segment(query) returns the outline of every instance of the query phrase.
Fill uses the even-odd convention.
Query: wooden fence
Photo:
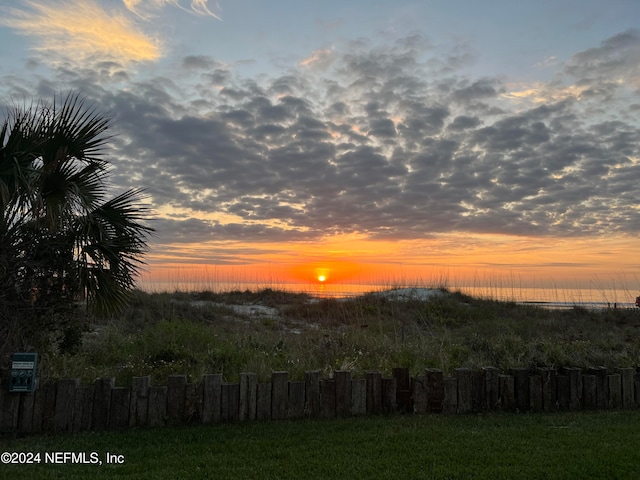
[[[166,386],[151,385],[149,376],[133,378],[131,387],[116,387],[114,378],[100,378],[93,385],[81,386],[78,379],[62,379],[53,385],[42,386],[32,393],[9,393],[5,384],[0,391],[0,431],[6,433],[73,432],[173,425],[311,418],[326,418],[399,412],[422,414],[430,412],[448,414],[490,411],[523,412],[541,412],[640,408],[640,368],[620,368],[610,371],[603,367],[589,368],[536,369],[515,368],[504,374],[492,366],[478,370],[457,368],[453,377],[445,377],[440,369],[427,369],[423,375],[411,378],[407,369],[395,367],[392,378],[385,378],[377,371],[366,372],[365,378],[352,378],[351,371],[336,371],[332,378],[321,378],[319,371],[306,372],[304,381],[291,381],[287,372],[273,372],[271,382],[258,384],[256,374],[242,373],[238,383],[224,383],[221,374],[204,375],[200,383],[188,383],[185,375],[171,375]]]

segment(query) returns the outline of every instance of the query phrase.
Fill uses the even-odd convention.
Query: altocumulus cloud
[[[281,76],[243,78],[233,68],[207,56],[184,57],[177,72],[190,82],[160,77],[132,82],[127,90],[111,88],[82,73],[59,72],[62,80],[89,92],[103,108],[116,113],[116,123],[122,134],[114,142],[114,180],[119,187],[144,186],[161,218],[158,229],[165,243],[244,239],[257,241],[310,240],[329,234],[360,234],[370,238],[415,239],[448,232],[544,236],[595,236],[640,233],[637,180],[640,176],[640,131],[638,123],[637,69],[640,44],[638,31],[632,30],[604,40],[601,45],[576,54],[566,61],[556,79],[535,85],[511,84],[500,77],[469,78],[463,67],[474,55],[457,47],[448,53],[434,53],[427,38],[414,35],[383,46],[367,40],[312,52]],[[129,8],[139,8],[141,2],[129,2]]]
[[[554,236],[582,236],[633,233],[640,231],[639,200],[635,182],[640,176],[640,132],[633,112],[637,110],[631,78],[613,84],[588,70],[584,51],[573,56],[566,67],[575,78],[581,70],[590,74],[575,83],[588,86],[590,94],[555,81],[539,89],[535,99],[510,98],[509,85],[498,78],[470,79],[457,72],[455,58],[446,69],[447,56],[431,61],[400,42],[394,47],[369,45],[332,52],[332,63],[320,73],[303,68],[260,83],[223,74],[226,69],[212,60],[184,60],[202,82],[194,86],[202,110],[186,112],[176,96],[159,108],[146,102],[152,85],[139,85],[134,97],[128,98],[137,108],[123,108],[120,94],[109,94],[103,100],[122,113],[120,120],[129,132],[144,123],[147,132],[132,137],[119,153],[130,160],[130,171],[122,169],[123,180],[142,167],[155,203],[201,221],[189,225],[176,218],[172,227],[194,229],[182,238],[248,238],[281,241],[284,236],[308,240],[329,233],[361,233],[373,238],[421,238],[434,233],[456,232]],[[606,55],[616,57],[616,48],[638,53],[634,42],[607,41]],[[203,95],[213,78],[222,86]],[[602,112],[605,99],[613,109]]]
[[[605,51],[576,53],[565,67],[581,86],[588,83],[589,93],[555,81],[539,89],[536,98],[510,98],[510,87],[498,78],[469,79],[456,71],[457,59],[424,57],[417,49],[405,47],[403,41],[392,47],[369,44],[331,52],[332,61],[311,72],[304,66],[283,76],[261,81],[236,78],[214,59],[185,58],[184,66],[201,81],[192,91],[194,108],[190,110],[167,90],[161,107],[154,101],[158,84],[138,84],[135,93],[105,92],[100,101],[120,114],[118,121],[131,138],[117,149],[123,161],[118,178],[124,184],[136,175],[145,180],[156,205],[200,221],[190,225],[180,218],[168,219],[167,231],[191,230],[198,239],[252,238],[256,240],[313,239],[328,233],[361,233],[373,238],[419,238],[442,232],[492,233],[509,235],[582,236],[639,232],[637,181],[640,176],[640,132],[635,119],[631,78],[613,82],[588,68],[595,56],[608,65],[607,57],[623,63],[622,48],[631,60],[638,51],[637,32],[627,32],[628,41],[604,40]],[[633,71],[633,66],[616,65],[619,72]],[[193,242],[194,236],[186,233],[181,237]],[[611,109],[602,111],[605,98]],[[136,132],[138,125],[145,125],[144,132]]]

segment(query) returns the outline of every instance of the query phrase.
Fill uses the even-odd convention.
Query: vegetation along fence
[[[617,368],[611,371],[604,367],[586,368],[540,368],[534,371],[518,367],[503,373],[492,367],[486,367],[479,370],[457,368],[453,377],[445,377],[440,369],[427,369],[423,375],[411,378],[406,368],[394,368],[392,378],[385,378],[377,371],[367,372],[365,378],[352,378],[351,371],[336,371],[332,378],[321,378],[319,371],[306,372],[304,381],[290,381],[288,372],[273,372],[271,382],[258,384],[256,374],[242,373],[238,383],[224,383],[221,374],[204,375],[200,383],[187,383],[186,375],[173,375],[168,378],[168,385],[151,385],[149,376],[133,378],[131,387],[116,387],[114,378],[100,378],[93,385],[81,386],[78,379],[61,379],[56,384],[40,387],[32,393],[10,393],[4,384],[0,392],[0,429],[5,433],[72,432],[172,425],[262,420],[279,420],[305,418],[328,418],[345,416],[381,414],[394,412],[450,414],[487,411],[532,412],[570,411],[598,409],[627,409],[640,407],[640,368]]]

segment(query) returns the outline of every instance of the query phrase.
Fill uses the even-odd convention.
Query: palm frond
[[[123,291],[131,290],[135,285],[135,278],[144,264],[141,256],[148,250],[147,239],[153,232],[152,228],[141,222],[146,218],[147,208],[138,205],[142,190],[129,190],[103,204],[84,216],[77,218],[74,230],[77,234],[76,242],[80,255],[80,267],[87,272],[80,277],[86,280],[85,288],[88,296],[95,305],[100,305],[100,309],[104,310],[108,304],[106,297],[112,296],[117,288]],[[109,282],[107,289],[98,287],[97,282]],[[120,301],[114,298],[114,309]],[[109,272],[108,276],[104,276],[104,272]]]
[[[100,157],[106,145],[112,137],[104,135],[111,123],[110,118],[100,114],[96,107],[87,107],[83,98],[76,94],[68,94],[64,99],[60,109],[54,101],[50,128],[51,132],[49,138],[52,142],[49,153],[57,152],[59,147],[63,146],[66,150],[66,155],[84,161],[106,164]]]
[[[0,126],[0,276],[3,286],[13,286],[29,293],[31,283],[44,281],[43,285],[63,284],[69,278],[62,291],[66,297],[72,293],[83,293],[96,313],[111,314],[122,308],[135,284],[135,278],[144,264],[142,258],[148,247],[147,240],[154,230],[145,223],[149,213],[147,208],[138,204],[142,196],[142,190],[129,190],[107,201],[106,177],[110,163],[103,157],[111,136],[107,134],[112,121],[76,93],[54,98],[53,103],[40,102],[21,108],[15,108]],[[53,262],[43,261],[36,250],[60,257]],[[48,248],[53,238],[60,244],[59,250]],[[39,290],[38,296],[46,295],[47,288]]]

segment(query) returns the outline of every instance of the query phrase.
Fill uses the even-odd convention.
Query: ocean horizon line
[[[599,288],[563,287],[559,286],[549,287],[536,286],[532,287],[517,286],[477,285],[472,286],[462,285],[431,285],[416,283],[381,284],[371,283],[319,283],[315,284],[284,282],[234,282],[186,281],[182,282],[170,281],[148,281],[139,283],[138,288],[149,293],[196,292],[205,292],[224,293],[234,291],[249,291],[256,292],[268,289],[285,291],[293,293],[304,293],[321,298],[351,298],[371,293],[401,289],[445,289],[451,292],[459,292],[478,298],[502,301],[512,301],[525,304],[541,304],[558,308],[567,308],[575,306],[589,306],[597,308],[634,308],[637,294],[626,288]]]

